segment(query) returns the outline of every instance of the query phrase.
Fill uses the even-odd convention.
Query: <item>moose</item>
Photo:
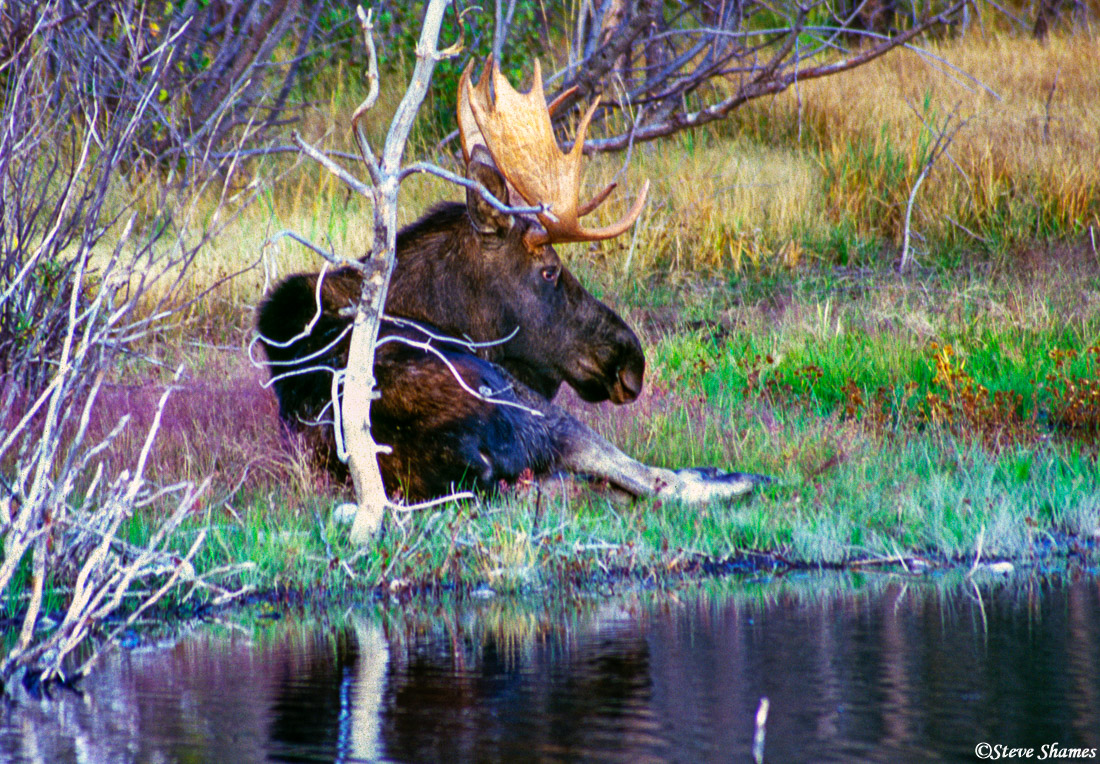
[[[584,113],[571,151],[560,151],[549,119],[560,100],[547,106],[537,61],[532,86],[526,94],[517,93],[494,65],[473,85],[469,66],[460,78],[458,104],[461,145],[468,177],[508,206],[491,204],[477,188],[467,187],[465,203],[442,202],[401,231],[373,369],[381,395],[371,408],[372,436],[393,450],[378,457],[387,494],[413,502],[448,495],[460,484],[487,491],[526,475],[545,476],[566,471],[599,480],[631,496],[659,496],[698,504],[744,495],[767,478],[711,468],[663,469],[635,461],[552,401],[563,382],[587,401],[627,404],[640,394],[646,362],[638,336],[615,312],[588,292],[563,263],[553,244],[598,241],[620,235],[636,222],[645,202],[648,180],[625,216],[613,225],[589,230],[579,221],[604,201],[615,187],[611,184],[586,203],[578,203],[584,138],[599,100]],[[308,436],[330,471],[341,472],[332,428],[317,425],[331,415],[332,371],[347,362],[350,310],[360,294],[360,272],[346,267],[330,273],[292,275],[275,288],[259,308],[257,324],[285,425]]]

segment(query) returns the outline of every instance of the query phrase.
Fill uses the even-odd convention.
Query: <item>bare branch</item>
[[[928,152],[919,174],[911,189],[907,202],[903,233],[903,241],[898,270],[903,273],[908,269],[910,262],[911,217],[917,193],[922,183],[932,170],[937,160],[947,152],[956,135],[971,119],[958,119],[957,114],[960,104],[956,105],[944,119],[941,125],[930,125],[910,102],[910,107],[935,139]],[[951,124],[954,119],[955,125]]]
[[[444,343],[457,345],[471,351],[488,347],[498,346],[508,342],[518,334],[519,330],[518,326],[507,335],[495,340],[476,342],[466,339],[460,339],[435,333],[419,323],[409,319],[384,315],[382,321],[399,326],[415,329],[431,339]]]
[[[320,164],[337,177],[354,191],[370,199],[375,200],[375,193],[373,188],[364,184],[333,161],[324,153],[304,141],[295,130],[291,135],[292,140],[301,152]]]
[[[836,74],[868,63],[895,48],[912,46],[913,41],[931,28],[948,24],[967,0],[959,0],[891,35],[855,27],[862,5],[858,5],[834,27],[806,24],[809,14],[818,4],[792,8],[788,26],[756,24],[754,17],[782,15],[785,11],[762,0],[719,5],[693,2],[661,3],[650,0],[624,0],[625,13],[610,26],[596,25],[578,32],[583,39],[584,58],[570,62],[545,81],[560,86],[561,109],[554,114],[554,122],[571,119],[570,106],[604,95],[596,120],[611,128],[607,137],[587,140],[585,152],[626,150],[634,142],[645,142],[720,120],[748,101],[779,93],[802,81]],[[623,131],[611,116],[637,106],[648,108]],[[873,39],[872,46],[846,54],[842,46],[846,39]],[[799,42],[807,35],[824,35],[809,47]]]
[[[543,417],[544,413],[540,411],[516,402],[494,397],[511,389],[495,390],[484,388],[476,390],[468,384],[451,361],[446,356],[443,352],[431,344],[431,340],[423,341],[418,341],[399,335],[389,335],[376,342],[376,347],[395,342],[419,349],[434,355],[445,366],[462,389],[474,398],[488,403],[515,408],[536,417]]]
[[[382,175],[373,150],[370,146],[368,138],[360,122],[361,118],[376,104],[379,91],[379,79],[377,55],[373,35],[372,11],[364,13],[362,6],[357,6],[357,14],[363,33],[368,53],[368,93],[365,99],[357,108],[352,116],[351,123],[362,158],[366,162],[371,179],[376,187],[381,185]]]
[[[520,214],[545,214],[553,218],[552,205],[548,203],[525,207],[521,206],[511,206],[499,200],[489,192],[485,186],[478,182],[452,172],[431,163],[421,161],[408,165],[401,170],[398,175],[399,182],[414,174],[426,173],[434,175],[455,184],[478,192],[486,202],[495,209],[505,214],[513,215]]]
[[[393,503],[392,508],[400,512],[407,513],[418,511],[435,507],[443,504],[466,500],[471,500],[477,498],[473,492],[466,491],[451,494],[431,500],[409,505],[410,504]]]
[[[178,315],[176,287],[184,282],[197,251],[234,218],[226,204],[242,210],[255,192],[231,195],[222,181],[208,176],[175,193],[157,172],[130,186],[160,149],[146,143],[155,132],[191,160],[204,161],[233,125],[235,149],[263,122],[246,102],[255,89],[231,84],[225,92],[238,95],[232,109],[214,108],[212,119],[188,132],[175,131],[162,99],[166,80],[181,70],[173,65],[200,16],[167,25],[162,36],[148,34],[147,6],[109,0],[96,0],[78,8],[63,0],[33,0],[35,44],[0,42],[4,52],[0,154],[0,360],[0,503],[5,510],[0,521],[0,594],[10,595],[20,569],[31,572],[17,644],[0,662],[0,686],[6,686],[14,671],[25,667],[31,680],[45,682],[62,675],[63,660],[90,634],[99,634],[106,618],[121,609],[141,612],[195,571],[168,549],[174,531],[193,509],[200,491],[188,483],[159,487],[152,483],[153,448],[171,386],[157,405],[136,457],[126,470],[103,459],[132,420],[127,414],[96,442],[89,435],[101,387],[133,344]],[[138,553],[118,539],[118,530],[143,507],[180,497],[176,512],[162,523],[153,512],[148,521],[153,537]],[[40,609],[50,586],[66,588],[70,599],[60,625],[43,629]],[[118,21],[118,35],[100,34],[102,25]],[[291,7],[298,0],[281,0],[268,8]],[[224,185],[213,194],[204,194],[216,180]],[[138,202],[156,212],[139,214]],[[201,213],[203,226],[190,224]]]
[[[432,0],[428,4],[416,50],[416,60],[411,81],[394,115],[384,148],[382,164],[384,175],[381,185],[385,185],[390,178],[396,178],[400,170],[401,161],[415,117],[425,97],[439,53],[436,47],[444,14],[451,0]]]
[[[283,238],[290,238],[322,256],[329,263],[340,268],[347,267],[362,271],[362,264],[357,260],[342,257],[321,248],[293,231],[287,229],[274,234],[265,242],[264,247],[272,244]]]

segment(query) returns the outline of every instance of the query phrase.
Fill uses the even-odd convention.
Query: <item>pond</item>
[[[315,616],[207,624],[167,646],[115,651],[83,685],[83,698],[67,693],[51,705],[7,707],[0,718],[0,762],[498,761],[753,762],[754,721],[762,697],[769,699],[763,760],[774,762],[882,762],[975,761],[977,749],[993,760],[1095,759],[1100,747],[1100,579],[1089,577],[900,576],[882,573],[870,575],[793,575],[771,580],[730,579],[596,597],[478,598],[424,605],[370,604]],[[1010,748],[1033,748],[1030,758]]]

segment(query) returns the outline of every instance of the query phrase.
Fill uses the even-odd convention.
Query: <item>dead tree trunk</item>
[[[372,182],[370,186],[361,183],[295,134],[295,141],[305,153],[325,166],[372,203],[374,214],[374,241],[372,254],[364,263],[340,262],[363,270],[362,290],[355,311],[347,367],[336,376],[333,399],[341,454],[347,461],[356,492],[356,510],[350,534],[352,540],[363,544],[379,530],[388,502],[377,457],[388,448],[375,442],[370,429],[370,404],[379,396],[373,374],[375,347],[391,275],[396,261],[397,205],[400,182],[410,171],[401,164],[412,124],[425,98],[436,62],[457,53],[458,48],[439,51],[438,42],[443,16],[452,0],[429,0],[416,50],[416,63],[411,80],[392,121],[380,159],[375,154],[359,121],[372,108],[378,96],[378,68],[371,17],[358,9],[370,58],[368,95],[352,116],[352,128]]]

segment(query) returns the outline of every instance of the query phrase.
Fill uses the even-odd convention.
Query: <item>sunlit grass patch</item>
[[[978,34],[929,45],[930,57],[904,50],[840,77],[807,82],[771,102],[753,102],[736,114],[730,130],[778,146],[804,147],[818,156],[827,200],[821,212],[836,226],[852,226],[854,233],[898,244],[909,192],[921,169],[935,125],[951,112],[968,121],[916,198],[915,226],[928,241],[927,260],[934,263],[943,254],[936,249],[978,248],[1000,255],[1019,242],[1100,227],[1100,110],[1093,93],[1100,73],[1095,36],[1084,30],[1073,36],[1052,37],[1045,45],[1025,38]]]
[[[694,135],[637,148],[621,184],[628,189],[638,189],[647,177],[651,182],[650,203],[635,231],[599,248],[596,262],[611,270],[620,270],[629,277],[656,272],[682,280],[712,274],[779,266],[796,267],[804,263],[800,235],[823,235],[824,228],[813,212],[821,207],[823,195],[812,161],[785,148],[774,148],[750,141],[714,139],[708,131]],[[601,157],[589,171],[590,186],[596,189],[619,171],[619,157]],[[599,213],[610,222],[615,216],[614,209]]]

